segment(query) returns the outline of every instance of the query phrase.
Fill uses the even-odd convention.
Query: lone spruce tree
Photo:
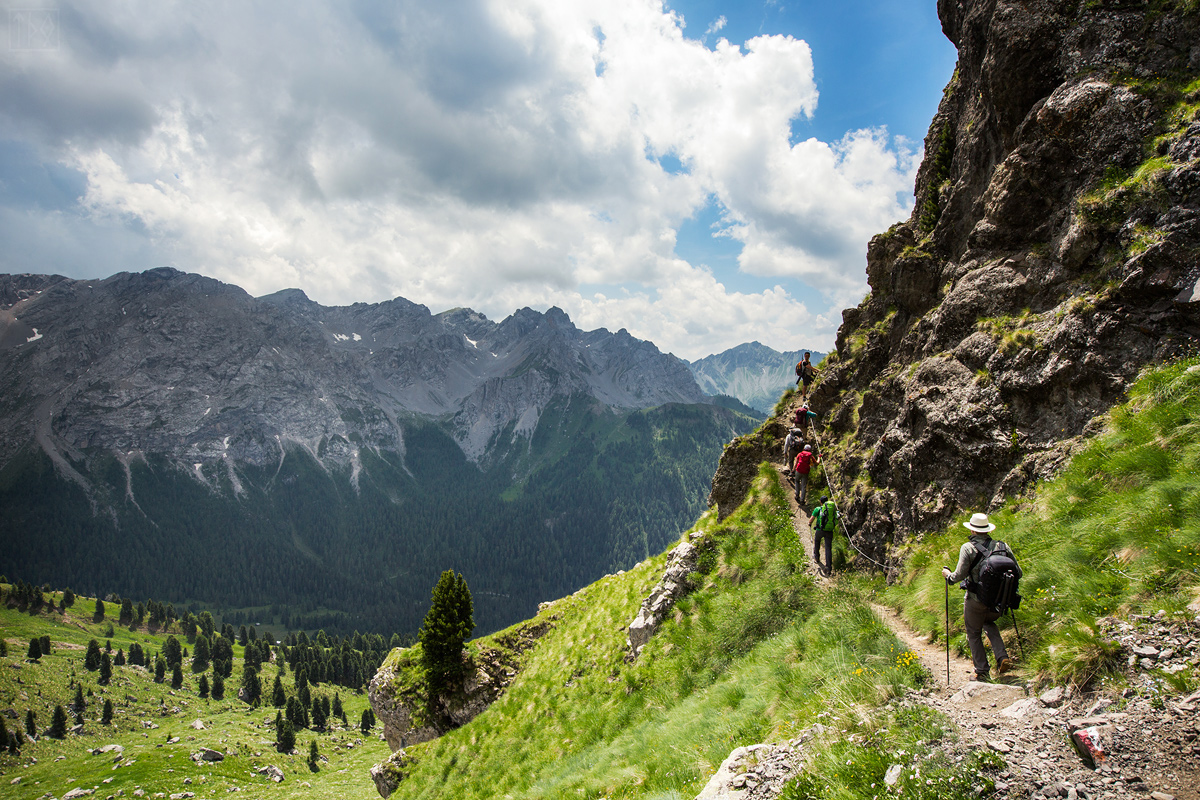
[[[443,572],[433,590],[431,607],[425,618],[418,637],[422,647],[422,656],[430,691],[430,698],[434,698],[450,689],[463,675],[465,670],[462,655],[464,643],[474,627],[472,598],[464,577],[449,570]]]

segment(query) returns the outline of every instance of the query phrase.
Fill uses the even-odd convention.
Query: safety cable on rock
[[[829,489],[829,495],[834,504],[835,508],[838,512],[839,518],[843,520],[843,529],[846,533],[847,539],[852,548],[868,561],[877,565],[886,571],[888,566],[870,557],[854,543],[845,523],[845,517],[840,508],[835,496],[832,472],[826,467],[825,474]],[[805,419],[817,444],[819,454],[823,454],[824,449],[815,426],[806,413]]]

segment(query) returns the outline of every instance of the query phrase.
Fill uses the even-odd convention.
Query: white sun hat
[[[986,533],[995,530],[996,525],[989,522],[988,514],[983,513],[974,513],[969,522],[963,523],[964,527],[978,533]]]

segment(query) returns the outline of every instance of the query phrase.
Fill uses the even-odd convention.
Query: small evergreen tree
[[[447,691],[464,675],[463,647],[467,637],[474,628],[472,599],[465,580],[461,574],[457,575],[451,570],[445,570],[433,590],[431,607],[425,618],[418,637],[422,647],[422,659],[426,672],[431,699]]]
[[[106,698],[104,702],[101,720],[102,724],[107,725],[111,724],[114,711],[111,699]]]
[[[52,720],[49,734],[52,738],[61,739],[65,738],[67,729],[67,716],[63,706],[57,705],[54,710],[52,716]]]
[[[206,673],[199,676],[198,685],[198,690],[200,698],[204,699],[208,698],[210,689],[208,679]]]
[[[99,669],[101,661],[101,650],[97,639],[91,639],[88,644],[84,662],[85,669],[89,671],[95,671]]]
[[[18,726],[11,732],[9,742],[9,754],[16,756],[20,754],[20,749],[24,742],[24,738]]]
[[[176,663],[172,669],[172,679],[171,684],[172,688],[177,690],[181,688],[183,681],[183,675],[182,668],[180,663]]]
[[[295,730],[292,723],[286,719],[282,719],[277,712],[276,725],[277,736],[276,739],[276,747],[279,752],[284,753],[290,753],[295,747]]]
[[[105,615],[105,603],[98,597],[96,600],[93,621],[98,623],[104,619]]]
[[[244,669],[239,698],[253,707],[257,706],[261,698],[261,683],[256,669],[247,665]]]
[[[40,644],[40,640],[37,638],[32,638],[30,642],[27,653],[27,658],[33,661],[38,661],[42,654]]]
[[[374,726],[375,722],[374,714],[370,708],[366,708],[362,713],[360,724],[360,729],[363,735],[368,735]]]
[[[29,737],[37,737],[36,722],[36,715],[32,709],[28,709],[25,718],[25,726],[26,732]]]
[[[168,667],[173,667],[182,662],[182,647],[179,641],[174,635],[169,635],[163,648],[163,652]]]
[[[8,657],[8,650],[7,641],[2,637],[0,637],[0,657]]]
[[[76,720],[76,724],[83,724],[84,720],[84,714],[86,710],[86,702],[83,695],[82,688],[82,684],[76,684],[76,689],[72,709]]]
[[[327,717],[320,699],[314,697],[312,703],[311,713],[312,729],[319,731],[324,730],[325,728]]]
[[[314,738],[310,744],[309,753],[307,761],[310,771],[314,772],[318,772],[318,767],[319,753],[316,739]]]
[[[193,672],[203,672],[208,669],[211,657],[209,643],[207,637],[203,635],[199,635],[196,639],[192,661],[192,668]]]
[[[166,663],[160,655],[156,660],[155,665],[155,682],[160,683],[164,682],[166,667]]]
[[[212,698],[216,700],[222,700],[224,697],[224,678],[219,672],[214,672],[211,694]]]
[[[63,589],[63,596],[61,602],[61,607],[65,610],[74,604],[75,600],[75,594],[68,588]]]
[[[346,717],[342,704],[340,700],[340,696],[336,691],[332,704],[332,715],[341,719],[343,725],[347,724]]]
[[[39,638],[40,647],[42,655],[51,655],[51,641],[49,635],[44,635]]]
[[[116,666],[125,666],[127,662],[126,657],[122,649],[118,648],[117,652],[113,660],[113,664]]]
[[[281,676],[277,674],[274,680],[272,692],[272,705],[278,708],[286,706],[287,696],[282,683]]]
[[[113,665],[112,659],[108,653],[103,653],[99,671],[98,684],[104,686],[109,685],[111,680]]]

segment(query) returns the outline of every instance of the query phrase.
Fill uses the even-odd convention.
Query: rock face
[[[689,541],[680,543],[670,551],[662,579],[658,582],[641,604],[638,614],[628,627],[627,638],[631,658],[636,658],[676,602],[693,589],[692,574],[698,570],[700,556],[705,549],[711,549],[714,545],[711,537],[701,532],[693,532],[689,537]]]
[[[700,403],[704,398],[684,362],[622,331],[579,331],[559,308],[543,314],[524,308],[499,324],[465,308],[437,314],[403,299],[328,309],[292,289],[255,300],[237,287],[164,267],[138,274],[120,274],[101,281],[75,281],[56,276],[0,275],[0,468],[31,442],[44,450],[67,475],[81,452],[102,448],[126,459],[147,453],[164,454],[183,464],[267,466],[278,463],[286,447],[306,447],[328,466],[357,468],[363,447],[405,452],[399,418],[413,414],[449,420],[455,438],[470,461],[480,462],[531,436],[551,399],[583,393],[616,408],[646,408],[671,402]]]
[[[1143,365],[1180,354],[1200,340],[1200,118],[1200,94],[1193,83],[1200,72],[1200,14],[1189,4],[1064,0],[938,0],[944,32],[959,49],[958,65],[926,138],[912,218],[871,240],[866,263],[871,292],[859,307],[844,311],[835,353],[828,358],[811,400],[827,425],[825,462],[840,485],[854,488],[841,500],[845,524],[867,554],[882,561],[914,532],[941,529],[965,511],[988,511],[1057,469],[1079,439],[1095,431],[1093,420],[1116,403]]]

